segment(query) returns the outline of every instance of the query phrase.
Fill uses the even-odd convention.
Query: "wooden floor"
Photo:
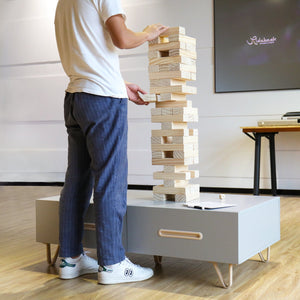
[[[61,280],[57,278],[57,267],[49,267],[46,262],[45,251],[45,245],[35,242],[35,199],[59,194],[61,187],[26,187],[0,186],[0,300],[21,299],[114,299],[118,300],[127,299],[131,300],[138,299],[146,300],[151,299],[218,299],[227,300],[232,299],[263,300],[286,299],[295,300],[300,299],[300,198],[290,197],[281,197],[281,241],[271,247],[271,261],[267,263],[259,262],[258,255],[240,265],[234,266],[233,285],[229,290],[221,288],[213,267],[211,263],[171,258],[163,258],[163,264],[161,269],[155,271],[155,276],[144,282],[107,286],[97,285],[97,274],[88,275],[72,280]],[[148,255],[127,255],[136,263],[149,267],[154,267],[153,258]],[[220,265],[222,272],[227,273],[227,265]],[[91,249],[90,255],[95,258],[95,250]]]

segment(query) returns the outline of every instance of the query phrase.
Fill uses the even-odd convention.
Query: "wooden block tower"
[[[199,172],[195,170],[189,170],[189,165],[198,164],[198,129],[188,129],[188,122],[198,122],[198,113],[197,108],[192,108],[192,102],[187,100],[187,94],[197,94],[196,87],[188,86],[185,82],[196,80],[196,40],[185,35],[185,29],[181,27],[170,28],[154,41],[149,42],[149,67],[150,93],[155,95],[155,107],[151,111],[151,119],[153,123],[161,123],[161,130],[152,130],[151,144],[152,150],[152,165],[163,165],[163,171],[153,173],[154,179],[163,180],[164,184],[153,187],[154,200],[169,200],[177,202],[187,202],[199,198],[199,184],[189,184],[189,179],[199,177]]]

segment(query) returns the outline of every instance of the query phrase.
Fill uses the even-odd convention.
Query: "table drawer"
[[[238,252],[238,218],[236,214],[225,213],[213,211],[186,210],[177,209],[142,207],[128,207],[127,216],[127,252],[185,258],[220,262],[237,263]]]

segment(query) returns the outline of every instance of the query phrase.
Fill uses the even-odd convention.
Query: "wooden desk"
[[[254,188],[253,195],[259,195],[259,190],[260,168],[260,162],[261,142],[261,138],[265,137],[269,140],[270,156],[271,180],[271,184],[272,194],[275,196],[277,193],[276,170],[275,153],[275,134],[278,134],[280,132],[295,132],[300,131],[300,126],[266,126],[246,127],[242,127],[242,131],[249,137],[255,141],[255,150],[254,173]]]

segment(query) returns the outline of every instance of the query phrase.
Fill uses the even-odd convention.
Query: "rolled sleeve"
[[[99,8],[99,12],[101,16],[104,23],[111,17],[115,15],[122,15],[123,18],[126,19],[126,16],[121,4],[120,0],[99,0],[98,6]]]

